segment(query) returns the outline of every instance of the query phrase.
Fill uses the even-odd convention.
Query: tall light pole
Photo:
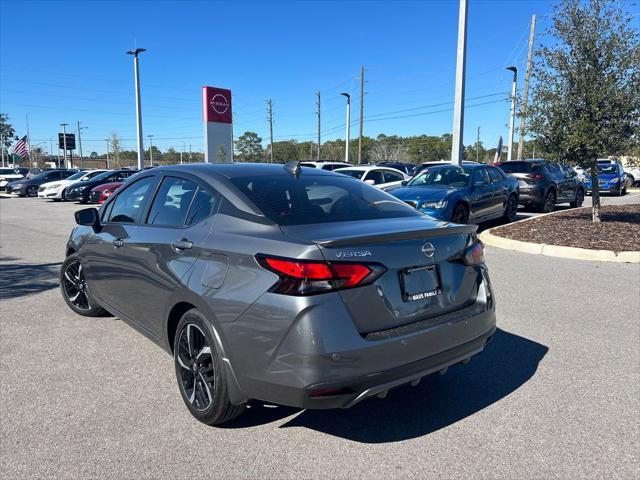
[[[463,154],[464,107],[465,85],[467,25],[467,0],[460,0],[459,11],[458,39],[457,50],[456,72],[455,93],[454,114],[452,143],[451,162],[458,165],[462,164]]]
[[[350,128],[350,94],[346,93],[341,93],[341,95],[346,97],[347,101],[346,106],[346,132],[345,155],[345,162],[348,163],[349,161],[349,150]]]
[[[509,137],[508,150],[507,161],[512,161],[512,155],[514,132],[515,119],[516,107],[516,99],[517,77],[517,67],[513,66],[506,69],[513,72],[513,77],[511,99],[510,115],[509,130]]]
[[[143,48],[138,48],[125,52],[130,55],[133,55],[134,61],[135,94],[136,100],[136,112],[137,134],[138,158],[138,169],[141,170],[144,168],[144,156],[143,139],[141,115],[140,83],[139,80],[139,66],[138,55],[147,50]]]
[[[69,164],[67,164],[67,152],[66,131],[66,126],[68,126],[69,125],[65,123],[61,123],[60,126],[62,126],[63,130],[63,147],[64,163],[67,168],[73,167]]]
[[[520,131],[517,157],[518,161],[523,159],[525,130],[527,110],[528,96],[529,85],[532,66],[532,59],[535,36],[536,20],[536,16],[534,13],[531,20],[530,34],[528,50],[527,67],[525,75],[524,88],[521,104],[521,112],[522,112],[520,124]]]
[[[109,169],[109,139],[105,139],[106,145],[106,168]]]
[[[89,128],[87,127],[81,127],[80,125],[81,121],[78,121],[77,124],[78,137],[80,156],[80,166],[82,169],[83,165],[83,155],[81,139],[81,130]]]
[[[153,159],[153,153],[152,149],[153,145],[152,143],[152,139],[154,135],[147,135],[149,139],[150,159],[150,166],[152,167],[154,166]]]

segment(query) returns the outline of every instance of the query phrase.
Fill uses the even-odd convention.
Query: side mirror
[[[375,181],[371,179],[368,179],[363,182],[369,185],[373,185],[371,186],[375,185]]]
[[[408,180],[403,180],[402,182],[401,180],[401,185],[404,186],[406,186],[408,184]]]
[[[87,208],[74,212],[75,220],[78,225],[87,226],[92,226],[95,232],[99,231],[100,227],[100,221],[99,217],[98,210],[94,208]]]

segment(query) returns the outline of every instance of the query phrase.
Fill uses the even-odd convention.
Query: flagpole
[[[1,163],[2,167],[5,167],[5,156],[4,154],[5,150],[4,139],[4,135],[0,135],[1,153]]]
[[[26,115],[26,119],[27,139],[27,148],[29,163],[30,167],[33,167],[30,149],[30,140],[29,127],[28,112]]]

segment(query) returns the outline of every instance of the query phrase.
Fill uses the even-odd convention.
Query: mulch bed
[[[531,220],[503,226],[492,230],[493,235],[520,241],[598,250],[608,250],[617,252],[626,251],[640,251],[640,205],[625,205],[623,206],[602,206],[601,211],[602,222],[598,224],[591,221],[591,208],[580,208],[540,217]]]

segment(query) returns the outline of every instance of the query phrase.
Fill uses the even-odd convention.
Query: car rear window
[[[263,213],[267,218],[280,225],[293,225],[406,217],[420,216],[420,213],[394,197],[376,188],[354,179],[345,176],[303,175],[298,178],[288,175],[232,178],[231,182],[245,194]]]
[[[541,170],[542,164],[527,162],[506,162],[498,166],[506,173],[529,173]]]

